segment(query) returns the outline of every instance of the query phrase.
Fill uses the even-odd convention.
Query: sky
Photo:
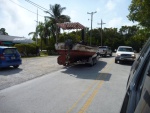
[[[89,13],[97,11],[93,14],[92,29],[101,27],[98,23],[100,23],[102,18],[103,23],[105,23],[102,27],[105,28],[118,28],[118,29],[122,26],[126,25],[131,26],[137,24],[130,21],[128,20],[127,16],[129,12],[128,8],[131,3],[131,0],[29,0],[31,1],[45,8],[45,9],[49,9],[49,5],[60,4],[62,8],[63,7],[66,7],[66,10],[64,10],[63,14],[66,15],[70,16],[71,20],[71,22],[78,22],[87,27],[91,28],[91,15],[86,13],[89,12]],[[18,36],[22,37],[31,38],[32,36],[27,35],[31,32],[34,32],[37,24],[37,17],[38,17],[38,21],[44,22],[44,16],[50,16],[47,14],[42,10],[38,9],[38,16],[37,15],[37,7],[34,6],[25,0],[0,0],[0,28],[5,28],[7,33],[11,36]]]

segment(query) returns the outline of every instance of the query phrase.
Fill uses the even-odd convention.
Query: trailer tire
[[[94,66],[97,62],[97,59],[95,57],[94,60]]]
[[[92,67],[94,64],[94,62],[92,58],[90,65]]]

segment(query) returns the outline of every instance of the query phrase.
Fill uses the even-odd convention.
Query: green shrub
[[[14,46],[17,48],[22,57],[35,56],[39,56],[39,46],[38,46],[34,44],[15,44]]]

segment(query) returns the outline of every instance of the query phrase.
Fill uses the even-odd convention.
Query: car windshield
[[[119,48],[118,51],[124,51],[129,52],[133,52],[133,49],[131,48]]]

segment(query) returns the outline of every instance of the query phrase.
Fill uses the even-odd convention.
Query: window
[[[4,54],[13,54],[17,53],[17,50],[13,48],[8,48],[10,49],[5,49],[3,53]]]
[[[133,49],[131,48],[119,48],[118,51],[124,51],[129,52],[133,52]]]
[[[150,51],[146,59],[146,61],[141,72],[139,80],[136,88],[137,90],[137,95],[136,102],[138,105],[139,100],[140,100],[143,87],[145,80],[146,77],[150,66],[150,58],[149,60],[150,56]]]

